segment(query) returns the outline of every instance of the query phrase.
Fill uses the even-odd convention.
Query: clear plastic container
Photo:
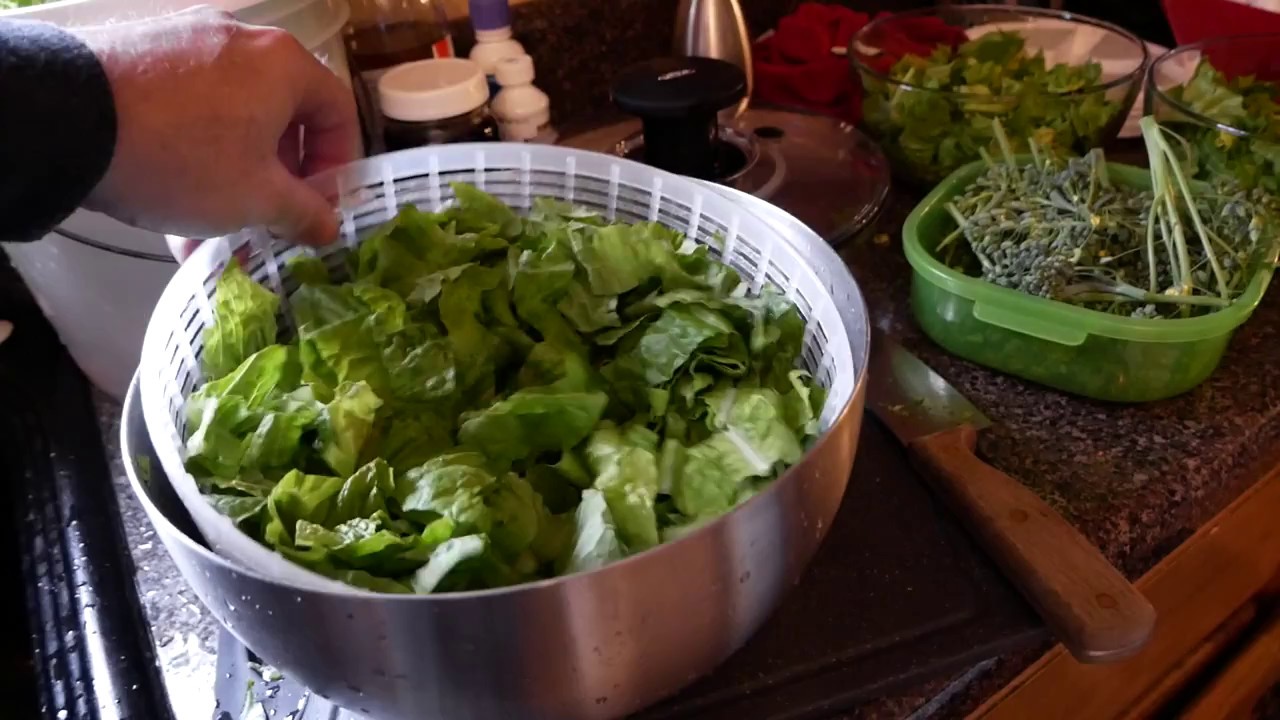
[[[927,335],[946,350],[970,361],[1077,395],[1113,402],[1144,402],[1176,396],[1197,386],[1215,370],[1235,330],[1249,318],[1265,293],[1275,268],[1264,263],[1241,295],[1230,307],[1206,315],[1185,319],[1146,319],[1117,316],[1006,289],[954,270],[933,257],[933,249],[955,226],[944,206],[986,169],[980,161],[959,169],[937,186],[912,212],[903,227],[904,252],[914,271],[910,300],[916,320]],[[1128,186],[1151,187],[1146,169],[1108,163],[1111,179]]]

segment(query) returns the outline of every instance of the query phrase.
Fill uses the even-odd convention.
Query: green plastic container
[[[949,352],[977,363],[1071,393],[1105,401],[1140,402],[1163,399],[1186,392],[1205,380],[1217,367],[1234,331],[1249,318],[1266,291],[1274,269],[1269,263],[1260,268],[1240,298],[1228,308],[1190,319],[1147,319],[1116,316],[1034,296],[997,286],[954,270],[934,258],[933,249],[955,226],[944,206],[985,171],[983,162],[975,162],[953,172],[910,213],[903,230],[905,254],[914,271],[911,298],[914,315],[926,334]],[[1122,185],[1150,188],[1150,175],[1144,168],[1108,163],[1111,180]]]

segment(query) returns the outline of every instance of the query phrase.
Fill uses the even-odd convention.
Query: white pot
[[[119,400],[123,400],[138,360],[147,322],[167,282],[177,269],[165,236],[128,226],[96,213],[79,210],[39,242],[4,245],[15,268],[23,278],[75,361],[95,385]],[[67,28],[154,17],[205,3],[228,11],[244,22],[287,29],[344,81],[351,82],[341,32],[351,13],[345,0],[210,0],[201,4],[190,0],[70,0],[1,12],[0,16],[46,21]]]

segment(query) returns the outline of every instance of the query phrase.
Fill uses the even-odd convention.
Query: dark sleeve
[[[73,212],[96,186],[106,172],[113,154],[117,130],[114,104],[109,78],[90,49],[70,34],[43,23],[0,20],[0,242],[36,240]]]

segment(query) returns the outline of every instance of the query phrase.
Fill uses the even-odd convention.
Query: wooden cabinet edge
[[[1022,720],[1029,717],[1046,720],[1088,717],[1094,720],[1125,717],[1130,709],[1136,707],[1199,646],[1273,580],[1280,563],[1280,533],[1273,532],[1275,508],[1280,506],[1280,464],[1273,462],[1264,477],[1135,583],[1158,610],[1156,635],[1148,647],[1128,661],[1101,667],[1078,664],[1059,644],[969,716],[969,720]]]

